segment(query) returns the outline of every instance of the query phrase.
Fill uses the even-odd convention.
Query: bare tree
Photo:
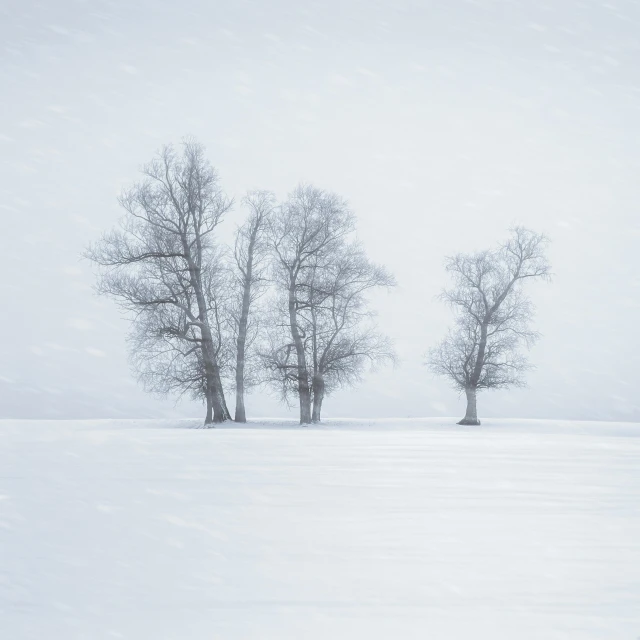
[[[222,335],[222,321],[219,294],[220,254],[215,243],[214,232],[232,203],[222,192],[216,172],[204,157],[204,147],[192,140],[185,140],[179,153],[173,146],[164,146],[155,159],[143,168],[143,180],[124,192],[119,201],[126,213],[118,228],[104,235],[101,240],[87,250],[86,255],[99,266],[98,292],[113,297],[123,309],[133,314],[134,325],[137,319],[155,327],[155,336],[169,339],[189,356],[194,353],[193,362],[200,362],[204,370],[204,385],[208,408],[205,423],[220,422],[230,417],[225,400],[221,377],[220,358]],[[183,348],[192,344],[193,352]]]
[[[325,262],[335,251],[354,230],[355,221],[345,202],[336,195],[307,185],[300,185],[290,195],[287,201],[275,212],[270,229],[272,247],[275,259],[273,277],[283,296],[288,327],[291,337],[289,341],[295,354],[295,363],[288,365],[288,376],[295,381],[300,408],[300,424],[311,423],[311,383],[309,366],[305,345],[306,334],[299,315],[309,304],[308,288],[305,283],[319,262]]]
[[[233,317],[236,340],[236,355],[235,378],[236,399],[235,422],[246,422],[246,414],[244,398],[245,388],[248,384],[255,384],[255,376],[248,375],[248,349],[256,335],[257,323],[253,322],[253,335],[251,335],[250,312],[255,302],[264,292],[267,279],[267,261],[269,247],[266,236],[267,227],[274,204],[274,195],[266,191],[252,191],[244,199],[244,204],[249,210],[249,215],[245,223],[237,230],[234,250],[235,276],[235,285],[240,294],[240,299],[235,306]]]
[[[476,400],[478,390],[504,388],[524,385],[524,374],[530,367],[519,349],[524,346],[529,347],[539,335],[529,328],[533,313],[533,306],[523,292],[523,284],[529,280],[550,278],[550,267],[545,253],[548,241],[545,236],[521,227],[512,228],[510,239],[496,249],[470,254],[458,254],[446,259],[446,269],[453,277],[453,286],[440,295],[453,309],[456,316],[456,325],[439,345],[430,351],[429,364],[432,371],[449,379],[456,389],[465,391],[467,402],[466,415],[458,424],[479,425]]]
[[[393,286],[394,280],[385,269],[369,262],[359,244],[350,238],[355,228],[355,220],[343,201],[336,196],[308,186],[301,186],[293,192],[288,201],[279,211],[272,227],[274,251],[276,258],[276,279],[281,289],[280,306],[285,322],[276,320],[271,323],[269,348],[263,353],[263,360],[273,382],[278,384],[285,398],[294,393],[299,399],[301,424],[320,421],[322,405],[325,395],[335,388],[356,382],[367,362],[373,364],[394,357],[389,341],[375,330],[372,311],[368,308],[366,294],[374,288]]]

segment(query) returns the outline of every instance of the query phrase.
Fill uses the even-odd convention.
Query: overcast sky
[[[203,410],[194,404],[159,400],[142,392],[129,372],[125,340],[127,325],[111,301],[94,296],[91,265],[78,259],[83,247],[120,218],[116,196],[163,143],[177,142],[188,133],[203,142],[228,194],[239,199],[248,188],[272,189],[280,198],[303,180],[346,197],[359,218],[359,234],[372,257],[396,273],[399,289],[376,299],[381,327],[395,339],[401,364],[366,377],[357,390],[339,393],[325,401],[326,416],[462,416],[464,400],[424,368],[424,352],[443,336],[452,314],[434,298],[445,283],[443,256],[488,247],[505,237],[507,228],[516,222],[550,235],[554,282],[531,287],[542,339],[529,355],[536,367],[525,390],[484,393],[479,400],[479,416],[640,420],[640,294],[640,4],[629,0],[453,0],[279,1],[1,0],[0,7],[0,295],[0,417],[200,416]],[[287,415],[286,409],[264,392],[248,397],[249,416]],[[228,236],[244,212],[236,206],[222,232]]]

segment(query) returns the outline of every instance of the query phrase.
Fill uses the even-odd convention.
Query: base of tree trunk
[[[476,419],[464,418],[463,419],[456,423],[459,425],[464,425],[477,426],[481,425],[481,424],[480,420]]]

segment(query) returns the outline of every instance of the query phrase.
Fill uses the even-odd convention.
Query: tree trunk
[[[477,417],[477,407],[476,400],[477,392],[475,387],[470,387],[465,389],[467,401],[467,405],[465,417],[456,424],[465,425],[479,425],[481,424]]]
[[[319,423],[321,420],[321,412],[325,391],[325,384],[322,375],[315,375],[313,379],[313,404],[312,423]]]
[[[213,421],[213,407],[211,397],[210,389],[207,388],[205,391],[206,403],[206,410],[205,425],[210,425]]]
[[[246,281],[241,313],[238,329],[237,348],[236,375],[236,398],[235,421],[245,423],[246,421],[246,414],[244,400],[244,381],[245,361],[246,339],[249,309],[250,303],[250,281]],[[248,271],[249,275],[252,272]]]
[[[246,415],[244,399],[244,376],[245,356],[246,322],[243,324],[241,319],[237,344],[236,380],[236,393],[235,422],[246,423]]]
[[[219,392],[214,378],[208,370],[206,374],[207,385],[205,393],[207,411],[205,419],[205,425],[213,425],[213,423],[222,423],[225,419],[223,406],[220,401]]]
[[[198,259],[194,260],[192,256],[192,248],[186,237],[186,233],[182,232],[181,237],[184,253],[188,260],[190,279],[198,307],[198,318],[201,334],[201,347],[208,391],[213,407],[213,423],[220,423],[231,418],[230,414],[226,405],[214,344],[211,328],[209,322],[207,306],[203,290],[201,269],[199,265],[202,257],[202,247],[200,237],[196,235],[196,255]]]
[[[309,377],[306,364],[306,355],[304,349],[304,345],[298,328],[297,321],[295,295],[295,282],[291,282],[289,289],[289,310],[290,328],[294,344],[296,351],[297,363],[298,390],[300,409],[300,424],[302,425],[311,423],[311,391],[309,385]]]
[[[219,372],[219,368],[212,353],[212,344],[211,335],[207,327],[203,332],[202,350],[207,386],[207,398],[211,403],[213,410],[213,423],[220,423],[230,418],[226,405]]]
[[[224,411],[222,407],[219,402],[214,405],[213,419],[213,423],[219,424],[225,421],[225,416]]]
[[[221,378],[219,365],[216,363],[214,366],[214,370],[213,374],[215,383],[215,395],[220,408],[219,412],[221,419],[217,420],[214,419],[215,422],[221,422],[232,419],[228,408],[226,402]],[[214,402],[214,410],[216,404]]]
[[[242,382],[240,385],[236,384],[236,396],[235,419],[234,417],[235,422],[246,423],[246,413],[244,401],[244,390]]]
[[[265,212],[261,209],[254,209],[254,215],[250,220],[250,231],[244,270],[242,306],[238,329],[236,375],[236,399],[235,422],[246,422],[246,413],[244,400],[245,380],[246,340],[249,314],[250,310],[252,289],[254,285],[254,258],[259,235],[264,229]],[[236,253],[236,263],[240,266],[238,259],[240,254]]]
[[[226,400],[222,386],[220,386],[220,395],[223,417],[223,421],[232,420],[232,416],[231,416]]]
[[[299,380],[298,388],[300,407],[300,425],[311,424],[311,397],[310,390],[306,374],[306,371],[303,372],[304,380],[301,376]]]

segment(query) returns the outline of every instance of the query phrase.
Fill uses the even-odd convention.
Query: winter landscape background
[[[538,310],[535,326],[544,336],[530,354],[536,367],[526,388],[483,395],[484,416],[640,420],[634,377],[639,365],[638,240],[638,58],[640,10],[636,2],[331,2],[64,2],[38,3],[5,1],[1,5],[3,119],[0,123],[2,220],[1,282],[4,309],[0,330],[8,337],[0,346],[0,404],[4,417],[66,418],[193,416],[200,408],[149,397],[137,387],[128,369],[124,338],[127,327],[111,301],[93,296],[91,265],[78,259],[85,246],[122,215],[115,197],[162,144],[193,134],[203,143],[227,193],[238,198],[249,188],[270,188],[281,198],[303,179],[345,196],[357,214],[359,233],[372,259],[391,268],[400,288],[376,301],[381,329],[394,338],[401,365],[367,377],[356,393],[338,392],[326,407],[329,416],[447,416],[460,414],[464,401],[423,367],[424,355],[450,324],[450,311],[433,298],[447,282],[442,263],[444,255],[492,246],[514,222],[548,234],[554,283],[531,291]],[[266,393],[254,393],[246,400],[252,416],[285,415],[286,409]],[[237,206],[223,225],[228,238],[244,214]]]
[[[0,637],[15,640],[350,639],[625,640],[640,637],[640,406],[636,378],[640,365],[639,171],[640,167],[640,3],[634,0],[258,1],[0,0],[0,539]],[[81,253],[123,214],[115,198],[163,144],[179,142],[187,134],[202,142],[227,194],[239,200],[248,189],[272,189],[281,201],[302,180],[337,193],[350,201],[367,255],[393,272],[399,286],[372,298],[380,329],[394,340],[399,364],[366,374],[359,386],[329,396],[322,423],[303,427],[267,388],[254,390],[246,399],[249,424],[226,422],[204,430],[202,404],[144,394],[129,369],[125,339],[129,325],[110,299],[95,296],[93,267]],[[478,397],[482,426],[458,426],[465,400],[425,367],[425,353],[445,335],[453,314],[436,296],[448,283],[444,256],[493,247],[515,223],[548,235],[553,281],[527,288],[537,309],[533,327],[543,335],[531,351],[528,387],[483,393]],[[220,240],[229,242],[246,213],[238,205],[221,224]]]

